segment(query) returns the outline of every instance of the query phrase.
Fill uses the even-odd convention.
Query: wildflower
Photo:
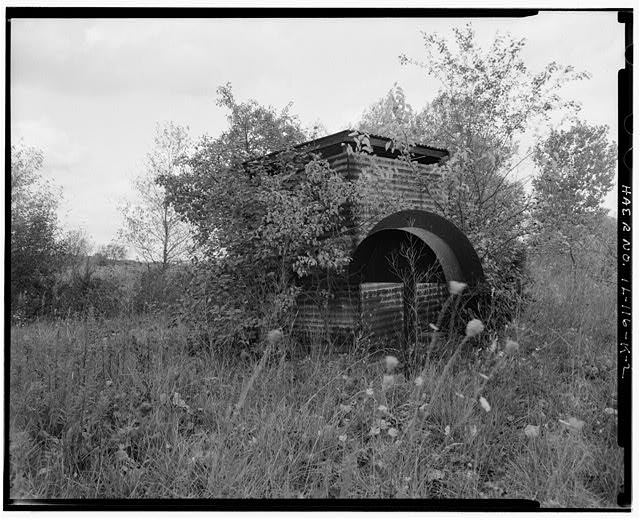
[[[382,429],[386,429],[388,426],[387,422],[383,419],[379,419],[377,425]]]
[[[472,320],[468,322],[466,329],[466,336],[470,338],[474,337],[480,334],[484,330],[484,326],[480,320],[476,319],[472,319]]]
[[[444,430],[445,436],[449,436],[450,434],[450,429],[451,431],[450,425],[446,425]]]
[[[183,400],[178,392],[174,392],[174,395],[172,401],[175,406],[182,408],[188,408],[188,406],[184,400]]]
[[[267,341],[269,345],[274,345],[282,340],[283,336],[283,332],[279,329],[275,329],[270,331],[269,331],[267,335]]]
[[[340,408],[341,411],[347,413],[351,411],[352,407],[348,405],[340,404],[339,408]]]
[[[568,421],[559,420],[560,423],[566,426],[575,431],[580,431],[584,428],[585,422],[574,417],[570,417]]]
[[[476,436],[478,431],[478,429],[476,425],[475,424],[470,426],[470,435],[472,438]]]
[[[442,480],[445,476],[444,472],[440,470],[436,469],[430,469],[427,473],[427,480],[430,481]]]
[[[397,367],[399,363],[398,359],[394,356],[386,356],[385,359],[385,363],[387,371],[391,372],[392,371]]]
[[[394,376],[392,375],[384,375],[383,378],[382,385],[382,389],[385,390],[393,386],[394,382]]]
[[[494,338],[489,348],[489,352],[492,353],[493,353],[496,351],[497,347],[497,338]]]
[[[345,434],[343,434],[338,437],[338,438],[340,442],[345,443],[347,440],[347,435]]]
[[[540,426],[539,426],[528,424],[524,429],[524,435],[528,438],[535,438],[539,436],[540,432]]]
[[[374,394],[374,390],[371,388],[367,388],[365,392],[367,396],[373,396]]]
[[[105,383],[106,386],[108,387],[112,385],[114,383],[110,380],[107,380]]]
[[[379,405],[378,408],[379,411],[383,413],[386,413],[388,411],[388,407],[384,405]]]
[[[467,285],[466,283],[454,281],[450,281],[449,284],[449,290],[451,295],[458,295],[460,294],[466,289]]]
[[[479,399],[479,403],[481,406],[487,413],[490,412],[491,408],[490,404],[488,402],[484,397],[480,397]]]
[[[616,410],[615,410],[612,408],[608,407],[604,409],[604,413],[608,415],[612,415],[616,414]]]
[[[397,437],[398,433],[398,430],[394,428],[389,428],[387,432],[389,436],[393,438]]]
[[[125,461],[129,459],[129,457],[127,453],[124,448],[124,445],[120,444],[119,448],[116,452],[115,456],[117,460],[121,461]]]
[[[372,426],[369,432],[369,435],[372,436],[378,435],[380,432],[380,427],[374,426]]]
[[[424,384],[424,378],[421,376],[420,376],[415,379],[415,385],[419,387],[423,386]]]
[[[509,339],[506,342],[504,351],[509,355],[512,355],[516,353],[519,348],[519,346],[518,342]]]

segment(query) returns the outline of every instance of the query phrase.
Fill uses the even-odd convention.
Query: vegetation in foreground
[[[615,345],[611,291],[594,291],[588,280],[580,280],[579,291],[558,284],[556,273],[541,274],[532,301],[501,335],[486,329],[476,337],[442,339],[425,369],[394,365],[393,351],[365,348],[366,339],[357,340],[345,353],[322,337],[303,343],[280,333],[265,334],[264,346],[270,353],[258,358],[222,355],[215,349],[195,344],[184,325],[168,326],[166,319],[158,318],[40,322],[12,329],[10,416],[10,498],[180,497],[189,498],[239,497],[514,498],[534,499],[547,507],[613,507],[621,480],[622,454],[616,444]]]
[[[377,198],[371,187],[342,177],[325,160],[300,157],[290,147],[318,135],[305,129],[293,113],[234,98],[230,84],[218,88],[218,104],[228,112],[228,127],[218,138],[203,136],[192,149],[187,129],[171,124],[159,129],[137,189],[150,195],[125,209],[126,237],[149,262],[142,273],[119,264],[124,250],[115,242],[89,258],[90,247],[80,233],[63,233],[57,219],[57,195],[40,174],[43,156],[35,149],[11,146],[11,229],[10,462],[11,497],[505,497],[534,499],[549,507],[614,506],[623,460],[616,439],[614,301],[615,223],[601,203],[613,185],[616,153],[605,128],[577,120],[579,104],[561,99],[559,88],[589,75],[551,62],[537,74],[526,69],[521,53],[525,41],[497,35],[490,48],[480,49],[470,26],[453,32],[451,45],[438,35],[424,35],[427,62],[401,58],[443,82],[442,90],[418,112],[410,108],[399,85],[364,115],[360,129],[389,136],[400,161],[410,166],[411,144],[420,142],[448,148],[452,158],[440,166],[442,195],[436,210],[466,233],[480,257],[493,293],[491,318],[466,330],[440,335],[427,363],[395,364],[407,358],[392,342],[373,348],[366,334],[342,346],[322,337],[299,339],[289,333],[298,294],[317,282],[318,297],[345,271],[351,252],[351,209],[364,201],[386,215],[405,207],[392,197]],[[531,194],[511,175],[530,156],[534,163]],[[517,152],[522,134],[540,130],[540,139],[527,154]],[[258,165],[249,173],[242,164],[283,149],[270,168]],[[355,133],[355,152],[363,158],[371,151],[367,135]],[[557,129],[551,119],[561,117],[569,124]],[[292,171],[305,176],[291,184]],[[514,318],[505,330],[502,317]],[[174,307],[173,323],[165,314]]]

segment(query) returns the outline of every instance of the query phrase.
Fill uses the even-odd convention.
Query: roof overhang
[[[293,147],[297,151],[320,154],[324,158],[334,156],[346,151],[348,144],[355,148],[354,130],[345,130],[340,132],[305,142]],[[421,164],[437,164],[449,158],[449,152],[444,149],[417,144],[410,148],[411,161]],[[400,156],[401,152],[391,146],[392,142],[391,138],[371,134],[367,134],[374,155],[379,157],[396,158]],[[243,165],[246,169],[251,163],[268,162],[282,152],[276,151],[262,157],[244,162]]]

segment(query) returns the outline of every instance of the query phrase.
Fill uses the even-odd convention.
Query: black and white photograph
[[[6,133],[5,320],[4,509],[56,505],[160,504],[235,509],[605,511],[630,511],[631,243],[631,9],[587,10],[271,9],[39,8],[6,8]]]

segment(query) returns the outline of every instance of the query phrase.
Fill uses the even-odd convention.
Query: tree
[[[423,34],[426,60],[420,61],[401,55],[401,63],[418,66],[441,82],[441,87],[433,100],[418,114],[408,135],[416,135],[416,139],[423,143],[448,148],[451,157],[442,167],[443,178],[440,195],[432,186],[424,185],[426,191],[432,190],[441,214],[456,223],[469,237],[482,259],[486,275],[494,287],[504,287],[517,282],[517,267],[521,262],[523,247],[521,239],[526,229],[526,216],[530,203],[521,183],[509,177],[525,158],[518,154],[518,139],[528,130],[545,121],[556,111],[577,111],[577,103],[563,100],[557,92],[560,87],[570,81],[586,78],[587,74],[575,72],[572,67],[562,67],[553,61],[537,74],[530,73],[521,57],[525,41],[498,34],[489,48],[484,49],[477,44],[470,24],[463,29],[454,29],[452,43],[437,34]]]
[[[158,125],[154,142],[154,149],[148,154],[144,173],[134,180],[134,186],[137,196],[137,201],[126,203],[123,208],[124,226],[120,234],[122,239],[131,244],[146,262],[159,264],[163,273],[171,263],[185,259],[192,248],[191,235],[188,225],[179,217],[167,198],[165,188],[157,182],[159,178],[169,179],[179,174],[191,145],[187,129],[171,122],[163,126]]]
[[[568,129],[552,131],[547,138],[538,142],[534,150],[534,161],[540,172],[533,180],[535,206],[532,215],[535,225],[533,244],[542,252],[559,254],[570,258],[574,279],[578,265],[578,259],[592,247],[593,238],[601,230],[607,210],[601,206],[605,196],[612,189],[617,155],[616,145],[608,139],[608,127],[588,124],[582,120]]]
[[[280,111],[259,105],[256,101],[236,102],[228,85],[218,90],[220,104],[227,107],[229,128],[218,138],[205,137],[201,139],[185,170],[178,176],[161,180],[175,209],[197,229],[197,242],[202,255],[194,271],[194,279],[185,298],[188,319],[198,319],[198,330],[215,330],[216,341],[227,338],[245,341],[261,327],[286,326],[292,317],[291,306],[302,289],[314,285],[311,281],[326,280],[328,273],[339,272],[348,263],[350,246],[347,230],[350,216],[349,207],[361,199],[360,184],[342,177],[327,162],[293,147],[308,138],[297,118],[289,113],[289,105]],[[273,152],[277,152],[265,160],[259,158]]]
[[[254,198],[260,180],[259,176],[248,176],[241,163],[288,148],[305,140],[307,136],[297,117],[289,113],[290,105],[279,111],[271,107],[263,107],[256,101],[237,102],[233,96],[231,86],[227,84],[218,88],[218,105],[228,109],[228,129],[216,138],[203,135],[186,163],[188,167],[178,176],[162,176],[159,181],[167,191],[171,202],[183,218],[194,227],[199,248],[203,250],[206,257],[213,258],[221,252],[237,246],[240,231],[250,235],[256,228],[258,207]]]
[[[407,101],[404,91],[396,82],[393,87],[388,91],[387,95],[369,107],[364,113],[359,124],[360,129],[369,133],[391,138],[398,145],[406,144],[408,145],[416,143],[421,137],[421,131],[417,123],[417,114]]]
[[[218,143],[224,143],[224,150],[221,158],[231,167],[239,166],[243,162],[253,158],[260,157],[272,152],[281,150],[303,141],[308,137],[301,125],[298,117],[290,113],[292,102],[278,112],[274,108],[261,106],[257,101],[252,99],[245,102],[237,102],[232,92],[232,85],[228,83],[217,89],[218,98],[217,105],[230,111],[227,118],[230,127],[219,139]]]
[[[96,254],[101,257],[104,261],[114,262],[115,261],[124,260],[126,256],[127,250],[126,246],[112,241],[105,245],[100,246]]]
[[[54,276],[62,261],[62,248],[59,239],[59,230],[57,217],[58,197],[43,180],[40,173],[43,161],[42,153],[38,150],[20,144],[11,146],[11,200],[10,277],[11,303],[13,311],[30,315],[42,312],[49,298],[54,282]]]

